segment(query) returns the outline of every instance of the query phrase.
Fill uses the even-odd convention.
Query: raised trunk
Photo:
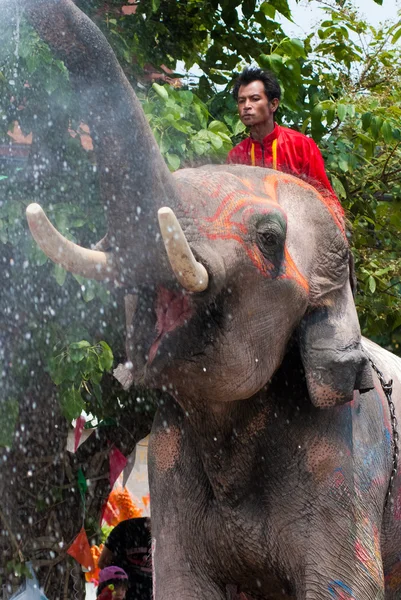
[[[108,237],[103,241],[102,249],[112,248],[123,271],[128,285],[133,283],[132,274],[146,271],[149,263],[158,264],[161,256],[165,257],[158,235],[157,209],[165,205],[176,205],[178,198],[172,177],[163,159],[139,102],[105,37],[89,18],[76,7],[71,0],[23,0],[23,6],[30,21],[41,37],[64,62],[70,74],[72,83],[77,93],[93,139],[99,172],[102,202],[106,211],[109,228]],[[133,251],[134,248],[146,248],[146,255]]]

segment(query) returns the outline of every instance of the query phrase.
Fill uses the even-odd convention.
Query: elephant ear
[[[312,310],[306,314],[299,326],[299,341],[301,356],[305,371],[307,385],[310,397],[315,406],[325,408],[343,404],[352,400],[354,389],[363,392],[373,388],[373,382],[371,368],[367,357],[362,349],[360,328],[349,282],[337,291],[321,306]]]

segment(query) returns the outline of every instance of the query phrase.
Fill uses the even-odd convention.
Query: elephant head
[[[30,10],[30,18],[64,59],[78,86],[91,83],[91,90],[107,114],[89,124],[95,133],[102,189],[107,196],[108,236],[93,250],[86,250],[66,240],[53,228],[38,205],[28,207],[28,221],[34,237],[46,254],[69,270],[92,278],[109,280],[126,291],[127,363],[116,372],[126,386],[135,381],[167,390],[185,407],[195,402],[221,402],[247,399],[267,384],[280,365],[290,341],[298,342],[312,403],[324,407],[351,401],[354,389],[372,388],[370,368],[360,345],[360,331],[349,281],[349,250],[340,204],[298,178],[264,169],[231,165],[180,170],[172,176],[164,163],[141,108],[105,40],[97,29],[67,0],[58,2],[58,23],[67,29],[72,22],[74,37],[83,32],[76,47],[97,48],[83,79],[76,53],[71,53],[71,36],[47,36],[45,7],[50,0],[38,0]],[[105,76],[113,82],[106,95],[100,92]],[[95,69],[99,54],[105,66]]]
[[[37,205],[28,208],[28,219],[35,239],[47,254],[66,268],[90,277],[111,279],[126,289],[128,367],[117,372],[129,383],[135,380],[169,390],[178,400],[184,396],[211,401],[230,401],[248,398],[266,385],[281,363],[290,339],[297,336],[311,400],[317,406],[330,406],[352,400],[354,390],[371,388],[370,371],[360,345],[360,332],[349,280],[349,250],[340,208],[302,181],[290,176],[256,168],[231,166],[181,170],[168,178],[168,185],[174,189],[174,200],[169,207],[163,207],[157,197],[151,200],[159,222],[159,237],[150,235],[145,248],[140,224],[130,227],[131,235],[127,256],[135,255],[135,260],[122,260],[125,249],[103,251],[81,249],[63,238],[53,228]]]

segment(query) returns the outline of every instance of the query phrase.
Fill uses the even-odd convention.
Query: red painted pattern
[[[256,268],[266,277],[270,277],[274,269],[274,265],[263,256],[256,243],[249,240],[248,219],[254,214],[268,214],[273,210],[278,210],[277,187],[279,180],[276,176],[269,176],[264,179],[265,192],[269,197],[256,195],[252,190],[252,182],[248,180],[240,180],[247,189],[235,190],[227,194],[212,217],[202,219],[199,225],[203,234],[210,239],[228,239],[237,241],[241,245]],[[308,283],[304,276],[300,273],[286,247],[284,252],[285,262],[283,271],[276,279],[293,279],[308,292],[309,288]],[[235,218],[242,210],[242,212],[237,221]]]
[[[333,195],[320,193],[314,186],[301,179],[297,179],[297,184],[304,189],[309,191],[313,191],[317,199],[326,207],[338,228],[339,228],[345,239],[346,235],[344,217],[344,210],[337,198]],[[280,174],[280,182],[294,183],[294,177],[286,174]],[[265,178],[265,182],[269,179],[274,178],[278,179],[278,175],[272,175]]]

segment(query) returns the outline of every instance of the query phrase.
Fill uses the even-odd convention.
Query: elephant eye
[[[274,249],[278,245],[279,241],[277,233],[273,231],[261,231],[257,232],[257,238],[258,244],[262,249],[262,247]]]
[[[286,234],[286,224],[281,214],[268,213],[268,215],[264,215],[255,225],[254,235],[255,235],[254,239],[261,253],[271,262],[278,264],[282,261]]]

